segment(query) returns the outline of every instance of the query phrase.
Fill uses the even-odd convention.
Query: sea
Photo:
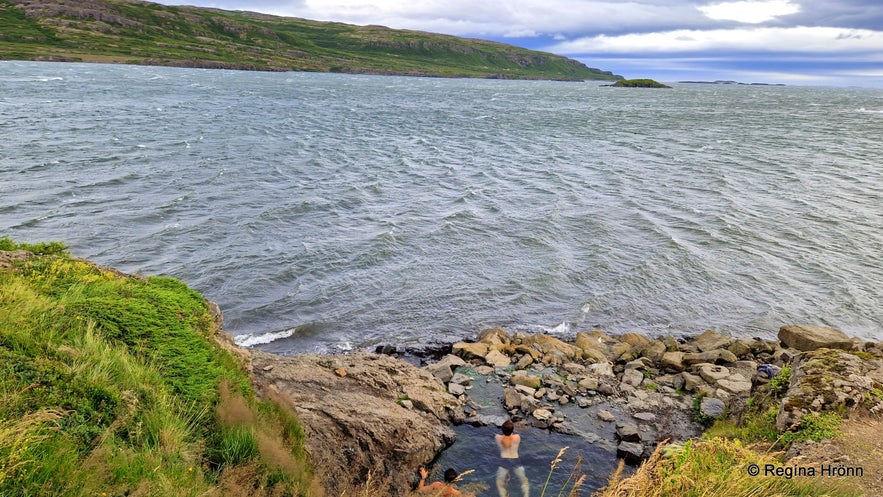
[[[883,92],[879,89],[741,85],[673,84],[671,90],[611,88],[597,82],[510,81],[303,73],[270,73],[113,65],[0,61],[0,234],[21,242],[64,241],[75,255],[131,273],[177,277],[222,307],[226,328],[240,344],[283,354],[371,349],[387,345],[403,349],[434,346],[469,338],[488,327],[569,337],[581,330],[687,336],[713,329],[740,337],[773,338],[781,325],[797,323],[831,326],[863,339],[883,340]]]

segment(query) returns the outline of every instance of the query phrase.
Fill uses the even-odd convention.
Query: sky
[[[380,25],[398,29],[410,29],[492,40],[568,56],[588,65],[631,78],[652,78],[663,82],[725,80],[796,85],[883,87],[883,0],[439,0],[162,0],[158,3],[245,10],[324,21],[334,21],[362,25]]]

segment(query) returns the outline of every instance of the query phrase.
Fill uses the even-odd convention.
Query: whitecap
[[[234,336],[235,343],[240,346],[246,348],[269,343],[292,336],[295,332],[295,328],[291,328],[289,329],[275,332],[256,334],[246,334]]]

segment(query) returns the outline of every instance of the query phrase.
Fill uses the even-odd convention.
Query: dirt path
[[[863,491],[866,497],[883,497],[883,422],[880,418],[861,417],[845,420],[841,427],[842,435],[832,442],[844,454],[849,457],[849,465],[862,468],[863,476],[847,477],[852,481]]]

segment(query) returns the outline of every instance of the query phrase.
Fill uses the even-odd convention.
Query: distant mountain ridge
[[[447,77],[568,80],[620,80],[621,76],[589,67],[573,59],[495,42],[408,30],[395,30],[380,26],[361,26],[274,16],[259,13],[180,6],[169,6],[134,0],[0,0],[0,59],[93,62],[277,71],[305,71]]]

